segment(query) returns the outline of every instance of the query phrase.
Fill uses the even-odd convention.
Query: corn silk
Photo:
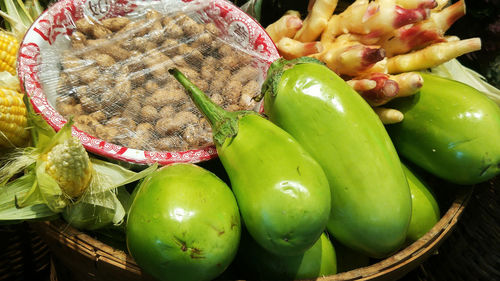
[[[65,143],[72,138],[71,131],[73,121],[71,120],[57,133],[48,125],[42,117],[34,112],[27,98],[24,99],[28,109],[28,123],[31,133],[33,146],[17,149],[3,157],[0,167],[0,223],[14,223],[26,220],[41,219],[47,220],[57,218],[60,213],[71,225],[81,229],[97,229],[105,226],[121,224],[124,220],[129,203],[130,196],[124,186],[144,178],[158,168],[156,163],[139,172],[131,171],[115,164],[88,156],[87,152],[83,149],[84,157],[88,157],[91,176],[87,184],[82,187],[82,193],[72,197],[51,174],[47,173],[47,155],[53,148]],[[73,163],[57,163],[63,166]],[[63,159],[67,162],[72,160]]]

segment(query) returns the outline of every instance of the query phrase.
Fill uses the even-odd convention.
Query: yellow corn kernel
[[[26,129],[27,123],[26,112],[26,108],[23,102],[23,96],[21,93],[7,89],[0,89],[0,147],[18,146],[22,146],[26,144],[28,140],[29,134],[28,130]]]
[[[55,146],[50,150],[46,156],[46,173],[54,178],[66,195],[72,198],[76,198],[82,195],[89,185],[92,175],[92,166],[88,155],[85,149],[80,142],[80,141],[72,137]]]
[[[9,72],[10,74],[15,75],[16,73],[16,60],[19,44],[15,37],[5,32],[0,32],[0,72],[5,71]]]

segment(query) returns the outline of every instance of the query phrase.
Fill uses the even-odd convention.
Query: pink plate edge
[[[37,60],[40,53],[39,43],[50,40],[49,33],[43,30],[49,22],[48,14],[58,8],[61,13],[75,8],[79,4],[86,4],[89,0],[62,0],[52,5],[49,9],[45,10],[27,31],[20,46],[17,61],[17,70],[22,89],[28,96],[35,111],[43,116],[49,125],[58,132],[67,121],[49,103],[43,92],[37,71]],[[214,145],[198,149],[171,152],[161,151],[148,151],[129,148],[107,142],[86,133],[73,126],[72,135],[80,140],[85,148],[90,152],[104,157],[134,164],[150,165],[156,162],[161,165],[184,162],[195,163],[212,159],[218,156]],[[253,42],[253,47],[268,56],[267,67],[279,56],[277,48],[263,27],[254,19],[230,2],[223,0],[212,0],[209,7],[217,12],[231,24],[239,19],[248,29],[250,42]],[[179,0],[183,2],[190,2],[193,0]],[[49,25],[48,30],[53,27]],[[123,0],[121,2],[128,2]]]

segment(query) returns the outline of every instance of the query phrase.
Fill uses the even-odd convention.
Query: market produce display
[[[138,18],[117,16],[78,20],[67,37],[70,48],[60,52],[59,77],[50,81],[59,91],[58,108],[69,120],[58,132],[35,109],[31,89],[19,84],[13,58],[27,28],[42,10],[38,1],[7,0],[0,3],[6,24],[0,35],[5,44],[0,53],[0,223],[61,219],[73,227],[99,237],[106,233],[118,236],[116,240],[147,276],[159,280],[205,280],[222,279],[291,280],[327,276],[371,265],[417,243],[439,220],[456,190],[489,180],[500,175],[500,91],[453,58],[481,47],[479,38],[461,40],[446,32],[465,12],[465,1],[427,0],[311,0],[306,13],[293,10],[282,13],[265,27],[282,56],[271,64],[262,82],[247,51],[217,39],[216,20],[206,22],[186,10],[163,14],[157,8],[145,8]],[[200,163],[173,163],[160,168],[154,160],[134,171],[88,152],[75,135],[75,123],[91,133],[101,132],[113,142],[144,148],[156,146],[159,139],[170,148],[180,149],[215,144],[218,157],[213,171]],[[259,20],[262,1],[250,0],[243,7]],[[115,137],[125,128],[134,130],[130,139]],[[203,44],[203,52],[195,47]]]
[[[262,88],[264,99],[264,112],[270,120],[288,132],[315,158],[324,170],[329,182],[332,196],[332,209],[328,223],[328,230],[336,239],[350,247],[374,257],[383,257],[397,250],[404,241],[411,214],[411,205],[410,192],[397,153],[384,127],[371,108],[351,87],[332,71],[321,63],[313,59],[302,58],[290,61],[279,59],[272,64],[269,70],[269,75]]]
[[[465,14],[465,2],[461,0],[449,5],[447,1],[422,0],[412,1],[379,0],[375,1],[359,0],[350,4],[342,11],[333,14],[338,4],[338,0],[318,0],[309,2],[307,17],[302,22],[297,13],[289,12],[266,29],[277,44],[278,49],[283,56],[288,59],[304,56],[314,57],[324,62],[332,70],[347,80],[350,85],[365,98],[370,105],[379,107],[375,110],[385,124],[400,122],[404,117],[400,111],[382,106],[394,98],[415,94],[422,85],[422,79],[415,71],[437,66],[458,56],[481,49],[481,42],[479,38],[460,40],[455,36],[445,36],[445,33],[455,21]]]
[[[304,149],[297,141],[286,132],[264,118],[251,111],[227,112],[213,102],[181,73],[176,69],[171,69],[171,73],[188,91],[194,102],[212,126],[214,138],[219,157],[230,179],[232,188],[237,200],[245,227],[258,244],[270,252],[281,255],[298,255],[313,245],[324,230],[330,211],[330,191],[326,177],[320,166]]]

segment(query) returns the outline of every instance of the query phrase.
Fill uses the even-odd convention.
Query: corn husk
[[[12,32],[18,41],[21,42],[23,38],[25,33],[31,25],[36,17],[43,11],[40,5],[37,0],[31,1],[25,5],[22,0],[6,0],[1,2],[2,3],[0,12],[0,16],[6,21],[7,29]]]
[[[17,179],[7,186],[0,188],[0,212],[3,222],[11,222],[41,218],[46,219],[51,219],[57,217],[57,214],[50,210],[46,204],[37,204],[24,208],[17,208],[16,204],[16,200],[11,200],[18,194],[22,194],[25,192],[29,191],[36,177],[34,171],[31,171]]]
[[[148,175],[157,168],[157,163],[140,172],[130,171],[118,165],[90,157],[92,172],[92,177],[82,196],[75,198],[69,197],[53,178],[44,171],[46,163],[43,156],[56,145],[62,143],[66,138],[71,138],[72,121],[67,122],[57,134],[45,121],[40,115],[35,113],[26,97],[25,102],[28,109],[28,121],[34,146],[15,150],[6,156],[0,168],[0,221],[6,221],[17,222],[25,220],[51,218],[57,214],[64,213],[69,222],[85,229],[94,229],[111,224],[120,224],[126,215],[126,211],[122,203],[118,198],[123,196],[117,191],[119,187],[136,181]],[[24,174],[17,178],[18,174]]]

